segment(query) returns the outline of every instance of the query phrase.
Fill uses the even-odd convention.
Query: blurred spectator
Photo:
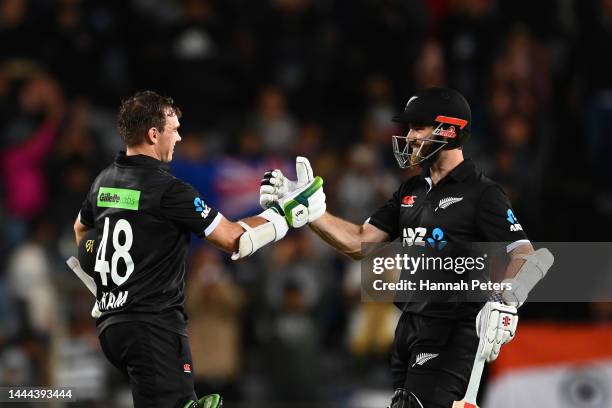
[[[22,324],[15,299],[11,288],[4,275],[0,275],[0,349],[10,339],[15,338]]]
[[[68,256],[73,253],[65,249],[74,246],[74,238],[73,223],[80,208],[80,204],[87,193],[98,172],[109,163],[104,161],[107,157],[103,152],[102,145],[98,143],[90,126],[92,113],[89,103],[83,99],[77,99],[68,106],[66,119],[54,147],[54,151],[47,163],[46,170],[55,176],[49,182],[49,189],[54,196],[62,197],[62,200],[51,200],[46,211],[54,219],[58,226],[57,230],[58,240],[62,244],[59,248],[62,253]]]
[[[29,358],[25,348],[13,345],[7,347],[3,347],[0,353],[0,383],[3,386],[32,386],[36,384],[35,369],[35,362]]]
[[[194,254],[192,263],[191,272],[187,285],[186,305],[190,318],[190,326],[189,335],[192,346],[192,353],[195,372],[196,395],[204,395],[215,392],[220,394],[228,401],[240,400],[239,380],[241,371],[240,310],[244,301],[242,292],[233,281],[231,272],[222,264],[220,252],[203,247]]]
[[[395,329],[400,313],[393,303],[361,302],[361,292],[362,288],[361,275],[361,264],[357,262],[350,262],[346,275],[343,288],[345,295],[352,305],[348,333],[348,341],[349,347],[355,358],[363,360],[373,357],[387,357],[394,337]]]
[[[415,65],[415,75],[416,89],[437,86],[443,86],[445,83],[445,78],[446,74],[445,69],[444,50],[441,44],[436,39],[430,38],[425,42]]]
[[[110,370],[115,370],[106,362],[99,345],[95,328],[91,323],[91,317],[87,311],[92,302],[91,294],[83,289],[73,295],[72,300],[71,319],[67,336],[59,341],[57,356],[57,363],[54,367],[54,375],[57,387],[65,387],[73,390],[73,395],[81,404],[85,404],[89,407],[102,407],[101,401],[108,399],[109,389],[109,382],[107,377],[111,374]],[[116,371],[112,371],[112,375],[117,375]]]
[[[5,192],[6,208],[12,216],[26,220],[37,215],[47,207],[48,193],[46,179],[43,173],[46,156],[51,150],[53,142],[58,133],[58,127],[63,115],[63,99],[60,87],[54,80],[40,73],[35,73],[25,79],[23,86],[19,89],[18,100],[21,115],[5,125],[5,131],[13,142],[2,151],[2,173],[5,186]]]
[[[359,224],[363,223],[372,213],[377,205],[381,205],[384,198],[392,195],[397,181],[386,172],[379,171],[374,154],[369,148],[363,145],[355,145],[350,153],[344,174],[336,186],[337,202],[337,211],[339,215]]]
[[[285,97],[279,88],[271,87],[262,88],[259,98],[258,109],[254,117],[253,125],[256,131],[261,137],[265,151],[275,153],[289,150],[295,142],[297,129],[294,120],[287,111]]]
[[[287,402],[293,401],[314,402],[319,400],[321,396],[317,379],[321,367],[319,363],[323,333],[315,318],[315,311],[325,293],[330,274],[310,250],[310,241],[298,233],[287,237],[273,248],[272,267],[268,274],[267,299],[271,307],[272,319],[270,323],[267,359],[273,396],[280,401]]]
[[[60,309],[56,306],[58,301],[57,293],[53,285],[53,273],[52,264],[47,251],[55,233],[55,227],[48,221],[40,219],[33,225],[32,234],[27,241],[18,246],[10,256],[7,267],[7,278],[13,295],[23,308],[23,329],[41,336],[48,336],[58,323],[58,314]]]
[[[439,24],[440,37],[446,51],[447,85],[456,88],[462,92],[468,100],[478,99],[479,90],[483,88],[492,56],[499,41],[499,35],[503,33],[493,12],[494,1],[480,0],[459,0],[450,2],[448,12]]]

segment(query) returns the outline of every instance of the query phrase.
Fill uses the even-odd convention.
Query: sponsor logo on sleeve
[[[211,210],[211,208],[206,205],[201,199],[200,197],[196,197],[194,200],[195,211],[199,213],[200,213],[201,217],[203,218],[207,218]]]
[[[512,210],[513,209],[508,209],[507,212],[507,216],[506,220],[510,223],[510,231],[514,232],[523,230],[521,225],[518,221]]]

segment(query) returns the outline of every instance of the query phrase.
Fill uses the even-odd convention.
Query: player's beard
[[[411,149],[410,162],[411,166],[417,165],[423,162],[425,157],[429,155],[434,147],[434,143],[432,142],[422,140],[420,141],[415,141],[411,143]]]

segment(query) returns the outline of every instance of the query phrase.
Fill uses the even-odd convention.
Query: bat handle
[[[477,352],[474,360],[474,364],[471,373],[466,393],[463,400],[472,404],[476,405],[476,400],[484,367],[485,361],[484,359],[480,357],[478,352]]]

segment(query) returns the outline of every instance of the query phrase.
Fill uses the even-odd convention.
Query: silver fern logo
[[[439,356],[439,354],[427,353],[421,353],[416,355],[415,362],[411,367],[418,365],[422,366],[424,364],[430,360],[435,358]]]
[[[434,212],[441,208],[441,209],[445,209],[451,205],[459,202],[463,200],[463,197],[446,197],[448,198],[441,199],[438,206],[434,211]]]

